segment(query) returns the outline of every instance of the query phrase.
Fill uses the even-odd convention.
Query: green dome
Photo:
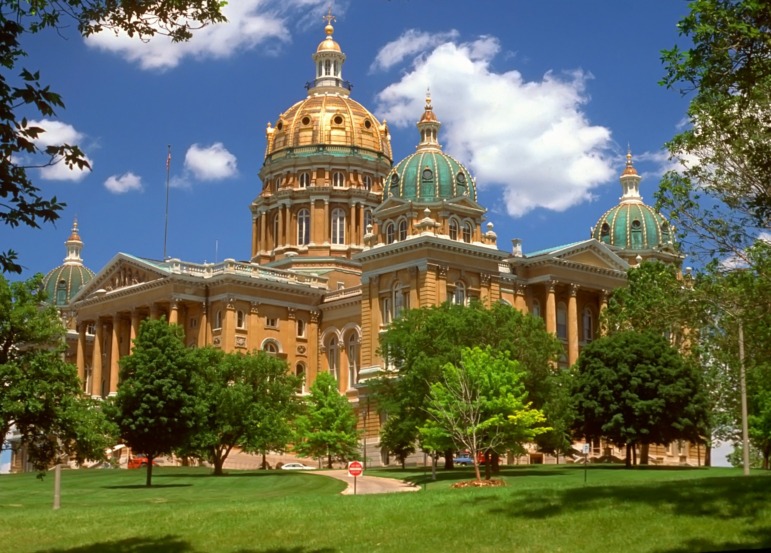
[[[670,227],[665,218],[652,208],[640,202],[625,202],[612,208],[600,217],[592,232],[592,237],[607,244],[631,250],[643,250],[667,248],[673,248],[673,241]]]
[[[44,285],[48,298],[49,302],[57,306],[62,306],[68,304],[78,291],[94,277],[94,272],[88,268],[82,265],[68,264],[64,264],[48,272],[44,279]]]
[[[395,166],[388,175],[384,184],[384,200],[393,197],[420,202],[431,202],[466,196],[477,202],[477,192],[475,183],[469,171],[459,162],[452,157],[440,151],[418,151],[404,159]]]

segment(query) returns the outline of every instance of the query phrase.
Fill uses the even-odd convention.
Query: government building
[[[474,175],[441,147],[440,109],[427,96],[423,113],[416,113],[415,152],[402,160],[393,161],[388,125],[351,97],[351,85],[342,77],[345,57],[329,23],[308,67],[315,75],[307,87],[307,95],[278,115],[265,131],[266,146],[258,194],[251,203],[251,250],[238,260],[199,264],[173,258],[156,260],[119,252],[95,274],[85,267],[80,253],[83,246],[77,221],[67,242],[65,262],[45,277],[50,299],[58,305],[70,328],[68,360],[76,364],[86,392],[103,398],[117,392],[120,357],[129,355],[142,319],[163,317],[183,328],[188,346],[214,346],[229,352],[263,350],[285,359],[292,372],[304,377],[304,394],[320,372],[330,372],[355,408],[372,451],[377,451],[379,429],[385,415],[367,401],[368,380],[380,376],[385,367],[378,350],[379,335],[402,310],[451,302],[463,305],[475,298],[488,305],[501,301],[545,321],[546,328],[564,343],[561,366],[573,365],[583,346],[598,336],[598,319],[612,290],[625,285],[627,269],[646,259],[681,264],[667,220],[641,201],[639,176],[628,153],[625,166],[620,162],[621,201],[600,216],[588,238],[526,254],[519,239],[502,248],[479,200]],[[668,463],[696,462],[696,446],[651,447],[650,456]],[[374,464],[387,463],[387,451],[368,458]]]

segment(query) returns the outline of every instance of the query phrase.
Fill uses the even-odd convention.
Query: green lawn
[[[586,485],[582,466],[522,466],[503,469],[506,488],[450,490],[451,482],[472,477],[471,468],[439,473],[439,480],[414,493],[362,496],[340,496],[344,483],[308,474],[278,471],[236,472],[220,478],[210,477],[205,469],[161,468],[154,471],[154,487],[144,488],[144,471],[100,470],[63,472],[62,510],[52,511],[53,473],[40,482],[34,475],[5,475],[0,477],[0,551],[75,553],[235,552],[244,553],[419,552],[545,552],[616,551],[691,552],[771,547],[771,474],[756,472],[747,479],[734,469],[640,469],[628,471],[618,467],[590,466]],[[369,470],[368,474],[402,477],[423,484],[427,476],[422,469],[412,470]]]

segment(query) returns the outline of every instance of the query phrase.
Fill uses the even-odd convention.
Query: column
[[[78,328],[78,337],[76,355],[76,363],[78,372],[78,376],[81,382],[81,388],[86,379],[85,370],[85,362],[86,340],[86,335],[87,323],[84,321],[79,323]]]
[[[172,298],[170,302],[169,324],[178,324],[179,318],[179,302],[177,298]]]
[[[437,302],[440,305],[447,301],[447,276],[449,268],[445,265],[437,267]]]
[[[569,289],[568,312],[568,363],[571,367],[577,361],[579,350],[578,315],[577,310],[577,293],[579,286],[575,284],[571,284]]]
[[[274,249],[284,245],[283,235],[284,226],[283,205],[279,205],[277,209],[278,224],[276,230],[275,242]]]
[[[345,243],[347,245],[353,245],[357,243],[356,222],[356,218],[357,208],[356,204],[350,206],[348,217],[346,233],[347,233]]]
[[[199,326],[199,330],[198,345],[210,345],[210,335],[207,314],[207,303],[203,301],[202,305],[200,322]]]
[[[527,314],[528,310],[525,298],[525,294],[527,286],[523,284],[515,284],[514,288],[515,298],[515,302],[514,307],[523,314]]]
[[[112,328],[110,354],[110,369],[109,390],[109,394],[113,395],[117,392],[117,388],[119,375],[119,327],[120,321],[118,315],[114,315],[112,318]]]
[[[547,284],[547,295],[545,319],[547,333],[548,332],[556,336],[556,297],[555,293],[556,281],[549,281]]]
[[[256,256],[259,250],[258,237],[258,221],[259,215],[253,216],[252,223],[252,247],[251,245],[252,253],[252,259]]]
[[[227,300],[222,324],[221,337],[222,340],[221,347],[224,352],[232,352],[235,344],[235,298],[231,297]]]
[[[150,308],[149,306],[150,318],[151,320],[155,320],[159,318],[159,311],[158,307],[155,303],[151,303]]]
[[[130,340],[129,351],[133,353],[134,345],[134,341],[138,334],[140,323],[140,313],[136,310],[131,311],[130,336]]]
[[[323,224],[324,232],[324,236],[322,242],[327,244],[331,243],[331,234],[330,230],[331,226],[329,204],[329,199],[325,197],[324,202],[323,210],[324,216],[324,226]]]
[[[92,371],[91,394],[92,396],[101,397],[102,383],[102,344],[103,332],[101,320],[97,318],[95,325],[95,333],[92,352]]]
[[[267,244],[266,219],[267,219],[265,210],[260,210],[260,231],[258,253],[263,252],[267,250]]]
[[[289,245],[293,243],[292,238],[292,215],[290,207],[287,203],[283,207],[285,212],[284,223],[284,245]]]

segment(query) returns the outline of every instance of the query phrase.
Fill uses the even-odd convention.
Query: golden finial
[[[426,107],[429,108],[431,107],[431,100],[430,87],[427,87],[426,98]]]
[[[336,21],[336,17],[332,15],[331,10],[331,4],[326,15],[321,18],[326,20],[327,24],[325,27],[325,31],[328,36],[332,35],[334,29],[331,22]]]

